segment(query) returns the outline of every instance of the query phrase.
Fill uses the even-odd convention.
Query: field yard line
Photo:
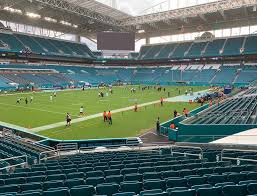
[[[29,131],[33,132],[37,132],[41,131],[55,128],[63,126],[65,126],[66,122],[65,121],[61,121],[63,122],[60,122],[52,124],[39,127],[34,128],[29,130]],[[100,117],[102,116],[102,113],[98,113],[96,114],[90,115],[85,117],[79,118],[72,120],[72,124],[77,123],[88,120]],[[121,109],[112,110],[112,114],[122,112],[135,109],[134,108],[134,106],[128,106],[130,107],[119,108]],[[158,103],[160,102],[158,99],[157,101],[147,102],[148,103],[139,104],[138,107],[142,107]]]
[[[51,111],[42,109],[28,107],[17,105],[8,104],[0,103],[0,105],[2,105],[14,107],[25,108],[25,109],[34,110],[45,112],[53,113],[56,114],[60,114],[65,115],[65,113]]]

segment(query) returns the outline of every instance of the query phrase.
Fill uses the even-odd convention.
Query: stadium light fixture
[[[42,17],[38,14],[29,12],[26,12],[26,14],[28,17],[35,18],[40,18]]]
[[[15,13],[22,14],[22,11],[18,9],[16,9],[6,6],[8,7],[4,7],[3,9],[10,12]]]
[[[43,18],[47,21],[56,23],[57,21],[58,20],[48,17]]]
[[[138,33],[145,33],[145,30],[138,30]]]
[[[72,26],[72,24],[66,21],[62,21],[64,20],[60,21],[61,24],[69,26]]]
[[[74,24],[73,23],[72,27],[77,28],[78,28],[78,25]]]

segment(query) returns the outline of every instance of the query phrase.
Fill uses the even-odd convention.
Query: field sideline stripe
[[[63,126],[65,126],[66,121],[61,121],[63,122],[60,122],[52,124],[39,127],[34,128],[29,130],[29,131],[34,132],[39,132],[45,130],[51,129]],[[77,123],[88,120],[100,117],[102,116],[102,113],[98,113],[96,114],[90,115],[85,117],[79,118],[72,120],[72,124]],[[116,113],[122,112],[135,109],[134,108],[134,106],[130,106],[126,107],[118,109],[112,111],[113,114]],[[148,103],[139,104],[138,107],[142,107],[158,103],[160,102],[158,99],[157,101],[147,102]]]

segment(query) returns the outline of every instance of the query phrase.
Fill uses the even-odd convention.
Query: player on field
[[[109,111],[107,115],[108,117],[109,124],[112,125],[112,113]]]
[[[71,124],[71,115],[68,113],[67,112],[66,119],[66,126],[70,126]]]
[[[80,108],[80,116],[83,116],[84,114],[84,109],[82,105]]]
[[[164,100],[162,96],[160,99],[161,106],[163,106],[163,102]]]
[[[30,103],[34,102],[33,101],[33,96],[31,96],[30,99]]]
[[[137,103],[135,103],[134,110],[134,112],[137,112],[138,111],[138,107]]]
[[[50,96],[50,102],[54,101],[53,100],[53,96],[51,94]]]
[[[105,112],[104,110],[103,115],[104,122],[107,122],[108,121],[107,116],[106,110]]]
[[[25,98],[25,103],[28,104],[28,100],[29,99]]]
[[[21,99],[19,97],[16,102],[16,104],[20,104]]]
[[[56,92],[54,92],[53,95],[55,98],[57,96]]]

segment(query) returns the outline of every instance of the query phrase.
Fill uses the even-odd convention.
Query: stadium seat
[[[252,194],[257,194],[257,183],[251,183],[247,185],[247,189],[248,193],[254,195]]]
[[[143,175],[138,173],[133,173],[135,174],[128,174],[124,175],[124,181],[142,181],[143,177]]]
[[[70,195],[73,196],[93,196],[95,194],[95,190],[93,186],[89,185],[84,185],[80,186],[75,186],[70,189]]]
[[[57,188],[64,187],[63,181],[47,181],[43,183],[43,187],[45,191],[46,190],[53,188]]]
[[[244,196],[248,194],[247,191],[247,186],[245,185],[227,185],[222,188],[223,191],[223,195],[226,196],[234,196],[235,194],[235,192],[237,196]]]
[[[121,192],[123,193],[118,193],[112,195],[114,196],[134,196],[137,194],[134,192]]]
[[[121,181],[122,183],[123,179],[123,175],[113,175],[109,176],[106,176],[105,181],[108,183],[115,183],[120,184]]]
[[[44,196],[69,196],[69,192],[68,189],[60,188],[56,189],[54,189],[46,191],[44,191]]]
[[[222,188],[218,187],[211,187],[207,188],[201,188],[197,189],[197,195],[200,196],[208,196],[206,195],[211,196],[221,196],[222,194]]]
[[[97,184],[101,184],[104,183],[104,177],[90,177],[86,179],[86,183],[87,185],[91,185],[96,186]]]
[[[187,180],[185,178],[181,178],[175,177],[174,178],[170,178],[166,179],[166,184],[167,188],[182,187],[186,187],[188,186],[187,184]]]
[[[70,179],[65,181],[65,186],[69,188],[69,189],[75,186],[85,185],[83,184],[85,184],[84,179]]]
[[[101,195],[102,194],[110,196],[118,192],[119,188],[119,185],[114,183],[107,183],[103,184],[100,184],[96,186],[96,188],[97,194]]]
[[[140,196],[143,196],[151,194],[151,195],[158,194],[163,192],[162,189],[155,189],[151,190],[145,190],[140,192]]]
[[[163,180],[154,179],[150,180],[146,180],[143,182],[143,186],[145,190],[158,189],[160,189],[165,190],[166,186],[165,185],[165,181]]]
[[[25,191],[32,190],[42,189],[42,185],[41,182],[36,182],[34,183],[27,183],[20,186],[21,191]]]
[[[175,191],[171,192],[171,195],[174,196],[195,196],[196,192],[195,190],[191,189],[192,190],[188,189],[190,190],[185,190]]]
[[[124,181],[126,182],[122,182],[120,185],[121,187],[121,191],[124,192],[136,192],[134,193],[139,194],[142,189],[143,183],[138,181]]]

